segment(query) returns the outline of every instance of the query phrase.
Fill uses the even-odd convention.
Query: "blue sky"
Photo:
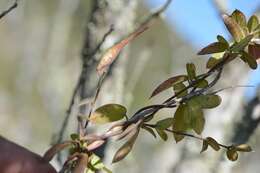
[[[172,4],[169,7],[166,12],[166,19],[184,39],[190,42],[194,47],[198,49],[212,42],[216,41],[216,37],[218,34],[222,35],[226,38],[229,38],[230,36],[227,32],[223,23],[218,16],[218,13],[215,8],[211,0],[173,0]],[[258,7],[260,9],[260,0],[227,0],[227,5],[229,13],[238,8],[241,11],[248,17],[254,13]],[[249,84],[256,86],[260,84],[260,66],[258,70],[252,71],[251,74]],[[166,0],[147,0],[147,4],[152,8],[156,8],[163,4]],[[255,93],[255,88],[248,88],[246,92],[246,96],[249,100]]]

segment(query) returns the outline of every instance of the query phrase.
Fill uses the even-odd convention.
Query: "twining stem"
[[[202,141],[207,140],[207,139],[200,136],[197,136],[192,134],[179,131],[176,131],[172,129],[167,128],[163,130],[165,130],[165,131],[173,133],[179,135],[181,135],[197,139],[197,140],[201,140]],[[142,125],[153,128],[159,127],[155,124],[149,124],[145,123]],[[226,145],[225,145],[218,142],[217,142],[219,146],[220,146],[227,149],[231,147]]]

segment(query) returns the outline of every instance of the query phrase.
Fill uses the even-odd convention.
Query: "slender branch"
[[[165,130],[165,131],[173,133],[179,135],[187,136],[188,137],[195,138],[195,139],[203,141],[207,139],[199,136],[197,136],[192,134],[179,131],[172,130],[172,129],[167,128],[163,130]],[[144,123],[144,125],[152,128],[156,128],[158,126],[155,124],[150,124]],[[222,147],[227,149],[231,147],[220,143],[217,144]]]
[[[18,4],[18,0],[15,0],[13,4],[13,5],[10,6],[7,10],[3,11],[0,15],[0,19],[1,19],[9,13],[14,9],[17,8]]]

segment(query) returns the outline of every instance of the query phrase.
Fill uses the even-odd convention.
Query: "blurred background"
[[[43,154],[57,138],[57,134],[60,130],[82,67],[82,61],[89,59],[87,55],[100,41],[113,23],[114,31],[107,38],[95,58],[99,58],[104,50],[129,33],[150,14],[163,5],[165,0],[38,0],[19,0],[18,8],[13,11],[0,21],[0,134],[5,137],[39,154]],[[155,22],[151,28],[133,42],[122,52],[102,90],[98,102],[98,106],[109,102],[120,103],[127,106],[129,115],[141,107],[154,103],[159,103],[172,93],[167,91],[152,100],[148,100],[151,93],[158,84],[171,76],[183,73],[187,62],[193,62],[197,65],[200,72],[205,72],[205,64],[208,57],[199,57],[195,55],[199,49],[216,40],[217,35],[222,35],[227,39],[231,39],[221,20],[220,14],[224,12],[229,13],[236,9],[241,10],[248,18],[253,14],[260,14],[260,0],[198,0],[173,0],[160,19]],[[234,163],[226,160],[225,153],[210,150],[200,155],[201,143],[192,139],[188,139],[176,144],[172,137],[166,142],[162,142],[159,138],[155,139],[147,133],[142,132],[132,152],[124,161],[114,165],[110,165],[113,154],[121,143],[108,144],[105,153],[105,160],[109,168],[117,172],[137,172],[170,173],[179,172],[200,173],[259,172],[260,150],[260,131],[257,127],[260,120],[260,93],[258,87],[260,83],[260,69],[253,71],[249,70],[246,65],[238,61],[227,66],[217,87],[222,88],[239,85],[255,85],[250,88],[234,88],[220,92],[223,102],[218,108],[206,112],[206,118],[207,124],[202,136],[211,136],[223,143],[249,143],[253,148],[255,152],[241,154],[238,161]],[[84,97],[92,97],[97,77],[95,73],[95,67],[93,63],[89,69],[84,92],[79,95],[76,101]],[[76,131],[76,119],[74,106],[64,134],[64,139],[69,139],[69,134]],[[6,10],[12,4],[13,0],[0,0],[0,11]],[[161,116],[171,113],[162,111]],[[54,160],[53,164],[58,167],[58,163]]]

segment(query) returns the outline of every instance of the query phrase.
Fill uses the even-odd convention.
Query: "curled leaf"
[[[252,149],[249,145],[245,144],[239,144],[241,145],[234,146],[237,151],[244,152],[251,152],[252,150]]]
[[[211,69],[212,68],[216,65],[221,61],[221,59],[217,59],[213,57],[212,57],[210,58],[209,58],[208,62],[207,60],[206,68]]]
[[[43,156],[43,159],[48,162],[52,160],[54,156],[62,150],[68,147],[73,145],[74,142],[72,141],[65,141],[65,142],[53,145],[49,150],[47,150]]]
[[[231,147],[233,148],[227,150],[226,154],[228,159],[231,161],[236,161],[238,158],[238,153],[235,147]]]
[[[100,124],[102,124],[117,121],[123,119],[126,115],[127,110],[124,106],[117,104],[106,104],[96,109],[91,115],[89,119],[90,122]]]
[[[173,86],[174,84],[182,82],[187,80],[187,76],[185,75],[177,75],[179,76],[175,76],[168,79],[163,82],[157,87],[156,88],[152,93],[151,97],[150,98],[155,96],[156,95],[169,88]]]
[[[216,151],[217,151],[221,148],[220,147],[217,141],[211,137],[207,137],[206,140],[208,144],[209,145]]]
[[[124,47],[131,41],[146,30],[148,29],[148,26],[142,26],[142,27],[138,29],[127,37],[107,50],[104,54],[100,60],[100,61],[97,67],[97,71],[100,76],[106,72],[109,67],[115,60]]]
[[[122,160],[123,159],[129,154],[132,149],[133,146],[137,138],[139,131],[140,130],[135,130],[137,131],[132,131],[131,133],[131,137],[129,139],[116,153],[113,158],[112,164],[113,163],[115,163]]]
[[[215,42],[213,43],[212,43],[205,47],[197,53],[199,54],[197,55],[203,55],[216,53],[223,52],[227,49],[228,49],[228,44],[221,42]]]
[[[223,36],[219,35],[217,36],[217,40],[221,43],[225,44],[225,47],[228,48],[229,47],[229,43],[228,42]]]
[[[202,148],[200,152],[201,153],[207,150],[208,146],[208,144],[207,140],[203,140],[203,143]]]
[[[232,36],[236,42],[238,42],[245,37],[245,34],[242,27],[231,17],[226,14],[223,14],[222,17],[224,21],[225,25]]]

